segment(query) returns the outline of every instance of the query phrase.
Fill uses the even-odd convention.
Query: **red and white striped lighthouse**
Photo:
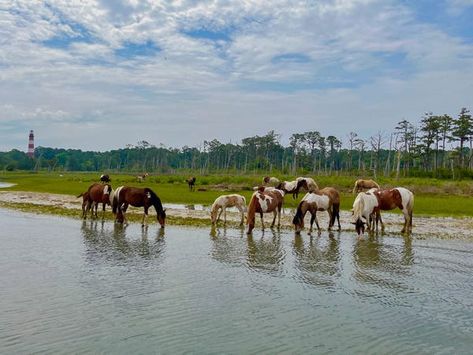
[[[34,135],[33,130],[31,130],[29,135],[28,150],[27,155],[32,158],[34,157]]]

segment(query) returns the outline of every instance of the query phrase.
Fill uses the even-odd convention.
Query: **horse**
[[[140,188],[121,186],[115,190],[113,195],[112,210],[116,216],[116,221],[126,224],[126,218],[125,214],[129,205],[136,207],[144,207],[144,212],[142,220],[142,226],[147,225],[146,221],[148,216],[148,208],[153,205],[157,213],[157,220],[163,229],[165,225],[166,214],[159,197],[149,188]]]
[[[280,184],[280,180],[275,177],[264,176],[262,183],[263,186],[268,186],[275,187]]]
[[[104,183],[110,183],[111,181],[111,180],[108,174],[104,174],[100,176],[100,181]]]
[[[78,197],[83,197],[82,210],[83,211],[82,218],[86,219],[86,216],[89,210],[92,208],[91,216],[95,215],[96,219],[98,217],[97,212],[99,202],[103,204],[103,216],[105,213],[106,204],[111,205],[111,200],[110,196],[112,192],[111,184],[94,183],[89,187],[87,191],[77,196]]]
[[[378,219],[377,215],[379,214],[379,202],[377,196],[372,192],[360,192],[355,199],[353,206],[353,214],[355,229],[359,237],[364,233],[365,229],[365,225],[367,225],[368,230],[371,230],[371,226],[374,220],[376,221],[376,230],[378,227]],[[363,217],[367,221],[365,222],[363,221]]]
[[[304,187],[307,186],[307,182],[304,180],[298,180],[300,181],[294,180],[296,181],[285,181],[281,182],[277,187],[276,185],[276,189],[284,191],[285,194],[292,194],[294,199],[298,197],[299,190],[302,188],[306,188]]]
[[[195,191],[195,186],[196,178],[193,176],[186,179],[186,183],[187,182],[189,189],[189,191]]]
[[[340,210],[340,194],[335,188],[328,187],[314,192],[310,192],[305,195],[299,204],[292,222],[295,226],[295,231],[297,235],[304,227],[304,218],[308,210],[311,214],[310,226],[309,233],[311,233],[314,221],[315,221],[318,230],[320,231],[320,227],[316,215],[317,211],[327,211],[329,214],[329,223],[328,230],[331,230],[337,218],[338,222],[338,227],[340,231],[341,229],[339,212]]]
[[[247,220],[248,229],[247,234],[251,234],[252,230],[254,229],[255,223],[255,214],[258,213],[260,214],[263,231],[264,227],[263,213],[273,212],[274,214],[273,223],[272,221],[271,227],[275,225],[276,215],[278,218],[278,228],[280,225],[280,221],[281,211],[285,193],[281,190],[274,188],[269,189],[269,188],[260,187],[260,189],[253,194],[250,201],[248,209]]]
[[[305,189],[308,192],[314,192],[319,190],[319,188],[317,184],[314,179],[305,177],[298,177],[296,180],[299,184],[302,180],[303,182],[301,188]]]
[[[246,201],[245,197],[237,194],[232,194],[228,195],[223,195],[217,198],[212,205],[210,214],[212,223],[214,226],[219,220],[223,211],[224,217],[224,222],[226,225],[226,207],[236,207],[240,211],[241,215],[241,221],[240,225],[242,226],[244,223],[244,214],[246,210]],[[220,213],[218,214],[219,209]]]
[[[368,189],[375,188],[379,189],[380,187],[378,183],[371,179],[367,180],[361,179],[359,179],[355,181],[354,189],[353,190],[353,194],[363,191],[363,189]]]
[[[386,190],[378,190],[373,192],[377,198],[379,203],[379,210],[377,214],[377,222],[378,218],[381,223],[382,230],[384,230],[384,224],[382,221],[379,211],[384,210],[391,210],[397,208],[401,210],[404,216],[404,224],[401,233],[412,233],[412,218],[414,203],[414,194],[409,190],[400,186],[395,188]]]
[[[145,174],[137,175],[136,177],[137,181],[141,183],[141,182],[145,181],[146,177],[150,176],[149,175],[148,173],[143,173]]]

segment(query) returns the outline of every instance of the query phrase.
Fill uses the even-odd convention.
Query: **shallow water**
[[[360,240],[350,233],[295,237],[290,232],[255,231],[252,237],[238,229],[216,230],[167,226],[164,232],[155,225],[143,230],[138,224],[123,228],[110,222],[81,221],[57,217],[32,215],[0,209],[0,301],[0,353],[60,352],[163,353],[195,352],[200,353],[315,353],[335,352],[340,353],[470,353],[473,345],[473,244],[459,241],[421,241],[386,237]]]
[[[0,182],[0,188],[6,188],[16,185],[11,183]]]

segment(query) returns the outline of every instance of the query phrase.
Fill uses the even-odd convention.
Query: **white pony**
[[[218,197],[214,202],[211,207],[211,211],[210,213],[212,224],[216,224],[220,219],[221,215],[223,211],[224,217],[224,223],[226,223],[226,207],[236,207],[240,211],[241,215],[241,221],[240,225],[244,225],[244,215],[246,211],[246,201],[245,197],[237,194],[231,194],[229,195],[223,195]],[[218,214],[219,209],[220,213]]]
[[[373,217],[376,222],[376,230],[378,226],[378,218],[376,218],[376,214],[379,206],[378,198],[372,193],[360,192],[357,196],[353,204],[353,215],[355,228],[358,235],[363,235],[365,228],[366,223],[368,230],[371,230],[371,225],[373,221]],[[364,218],[366,222],[363,221],[363,217]]]

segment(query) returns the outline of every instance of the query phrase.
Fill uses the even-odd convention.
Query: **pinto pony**
[[[307,193],[301,201],[298,206],[292,223],[294,223],[296,234],[299,234],[304,227],[304,218],[307,212],[310,212],[311,216],[309,233],[311,233],[314,221],[315,221],[318,230],[320,231],[320,227],[316,215],[317,211],[327,211],[329,214],[329,223],[328,230],[331,230],[337,218],[338,222],[338,228],[341,229],[339,212],[340,210],[340,194],[335,188],[327,187],[316,192]]]
[[[401,187],[397,187],[392,189],[375,191],[374,193],[378,200],[379,204],[379,211],[384,210],[391,210],[397,208],[401,210],[404,216],[404,224],[401,233],[412,233],[412,218],[414,203],[414,194],[409,190],[405,188]],[[384,224],[382,221],[380,213],[378,212],[377,218],[381,222],[382,230],[384,230]]]
[[[195,189],[196,178],[193,176],[186,179],[186,183],[187,182],[189,189],[189,191],[194,191]]]
[[[314,179],[305,177],[299,177],[295,180],[299,183],[302,181],[300,188],[302,188],[304,189],[308,192],[314,192],[319,190],[319,188],[317,184]]]
[[[99,202],[103,204],[103,217],[104,217],[106,205],[111,205],[111,200],[110,196],[112,192],[111,184],[106,184],[94,183],[89,187],[87,191],[77,196],[78,198],[83,196],[82,211],[82,218],[86,220],[86,216],[89,210],[91,210],[91,217],[95,215],[96,219],[98,217],[97,212]]]
[[[163,229],[165,225],[166,214],[159,197],[149,188],[140,188],[121,186],[115,190],[113,196],[112,209],[114,214],[116,214],[116,220],[121,223],[126,223],[126,218],[125,214],[129,205],[136,207],[144,207],[144,212],[142,220],[142,226],[147,225],[148,210],[150,206],[154,206],[157,213],[157,220]]]
[[[370,189],[375,188],[379,189],[381,187],[375,181],[371,179],[367,180],[361,179],[359,179],[355,181],[354,189],[353,190],[353,194],[358,193],[364,190],[365,189]]]
[[[212,224],[216,224],[220,219],[221,215],[223,211],[224,217],[224,223],[226,223],[226,207],[236,207],[240,211],[241,215],[241,221],[240,225],[243,226],[244,222],[244,214],[246,210],[246,201],[245,197],[237,194],[232,194],[230,195],[223,195],[217,198],[212,205],[210,214],[211,218]]]
[[[298,197],[298,194],[301,188],[305,188],[307,186],[307,182],[304,180],[296,180],[292,181],[284,181],[279,184],[276,188],[276,189],[281,190],[286,194],[292,194],[294,199]]]
[[[267,177],[264,177],[262,182],[263,186],[268,186],[275,187],[279,185],[280,183],[279,179],[278,179],[275,177],[265,176]]]
[[[137,175],[136,177],[137,181],[141,183],[141,182],[145,181],[145,179],[150,175],[147,173],[143,173],[145,174]]]
[[[251,198],[248,209],[247,220],[248,229],[247,234],[251,234],[254,228],[255,224],[255,217],[256,213],[260,214],[263,231],[264,229],[264,225],[263,214],[266,213],[273,212],[274,216],[271,226],[272,228],[274,226],[277,216],[278,218],[278,228],[280,225],[280,221],[281,211],[284,199],[284,191],[273,188],[272,189],[268,188],[260,187],[259,190],[254,193]]]
[[[355,229],[358,235],[360,236],[364,233],[365,229],[365,225],[367,225],[367,229],[370,230],[373,222],[376,221],[376,230],[378,225],[379,203],[377,196],[372,192],[360,192],[355,199],[353,206],[353,214]]]
[[[110,183],[111,181],[111,180],[108,174],[104,174],[100,176],[100,181],[104,183]]]

